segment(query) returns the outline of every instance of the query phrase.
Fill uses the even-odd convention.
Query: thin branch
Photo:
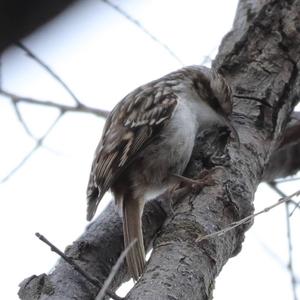
[[[117,261],[114,266],[113,266],[109,275],[105,281],[102,288],[97,296],[95,300],[101,300],[104,298],[105,294],[109,287],[114,277],[118,271],[126,256],[129,251],[137,241],[137,239],[135,239],[126,247],[119,257]]]
[[[291,230],[290,217],[288,202],[285,203],[286,219],[287,232],[288,252],[288,263],[287,267],[289,271],[290,275],[291,283],[293,294],[294,300],[298,300],[297,293],[296,289],[297,281],[294,268],[293,257]],[[282,197],[287,197],[283,191],[278,188],[276,184],[277,183],[269,183],[269,186],[274,190]]]
[[[25,121],[22,116],[22,115],[17,104],[17,102],[11,101],[16,114],[19,121],[23,127],[26,133],[32,138],[36,141],[37,141],[37,139],[32,133],[28,127]]]
[[[79,106],[73,106],[56,103],[57,102],[39,100],[33,98],[20,96],[4,90],[0,88],[0,93],[4,96],[9,97],[12,101],[16,103],[16,104],[22,102],[37,105],[51,107],[57,108],[58,109],[62,112],[77,112],[94,114],[95,115],[106,118],[108,116],[109,112],[107,111],[94,108],[83,105],[83,104]]]
[[[298,300],[296,288],[297,283],[296,282],[296,277],[294,268],[293,257],[293,252],[291,228],[290,218],[289,207],[288,203],[285,203],[286,219],[287,233],[288,253],[288,265],[287,265],[290,275],[291,284],[293,293],[294,300]]]
[[[52,77],[58,81],[61,85],[68,93],[74,100],[76,102],[77,106],[81,106],[82,104],[81,102],[75,95],[72,91],[67,85],[51,68],[35,54],[27,47],[23,44],[20,42],[15,42],[16,46],[23,50],[29,57],[35,61],[47,71]]]
[[[277,185],[278,184],[290,182],[297,181],[299,181],[300,179],[299,177],[293,177],[295,178],[290,178],[278,180],[273,180],[275,181],[271,183],[273,184],[273,183]],[[290,202],[290,203],[294,205],[294,209],[293,210],[290,214],[290,217],[298,207],[299,210],[300,208],[300,202],[297,202],[291,199]],[[270,186],[271,187],[273,188],[274,187]]]
[[[0,184],[5,182],[20,169],[37,150],[41,147],[44,140],[48,135],[53,128],[61,117],[65,112],[79,112],[88,113],[102,117],[107,117],[109,113],[108,111],[98,109],[89,107],[82,105],[73,106],[65,105],[54,102],[48,101],[44,101],[27,97],[20,96],[6,91],[0,88],[0,94],[9,98],[10,98],[19,120],[23,126],[25,130],[36,142],[35,146],[32,149],[5,177],[0,180]],[[22,116],[18,108],[18,104],[23,102],[29,104],[51,107],[57,108],[60,112],[58,116],[53,123],[42,137],[37,140],[30,131],[22,117]]]
[[[286,197],[286,196],[277,186],[278,183],[282,183],[281,182],[276,181],[268,183],[269,187],[270,187],[275,191],[282,197]],[[296,209],[299,208],[300,210],[300,202],[297,202],[291,199],[292,200],[288,203],[290,203],[296,206],[294,207],[293,211],[289,214],[289,217],[293,214]],[[282,182],[284,182],[283,180]],[[288,182],[287,180],[286,182]]]
[[[43,242],[48,245],[51,249],[51,251],[55,252],[56,253],[69,264],[79,273],[89,282],[94,286],[99,289],[102,285],[97,279],[92,277],[87,273],[77,264],[76,264],[72,258],[67,256],[42,235],[39,233],[34,234]],[[106,289],[106,294],[115,300],[123,300],[113,292]]]
[[[232,223],[228,226],[223,229],[204,236],[201,236],[196,239],[196,242],[199,242],[203,240],[224,235],[227,232],[233,229],[242,225],[250,222],[256,217],[261,214],[269,212],[272,209],[283,203],[290,201],[292,197],[300,195],[300,190],[298,190],[298,191],[287,197],[286,197],[279,199],[279,201],[272,205],[267,207],[260,211],[256,213],[250,215],[238,221]]]
[[[148,30],[136,19],[134,18],[130,15],[124,10],[119,6],[115,4],[109,0],[101,0],[119,13],[129,21],[135,25],[143,32],[147,35],[155,42],[160,46],[164,48],[181,66],[184,66],[184,64],[182,60],[164,43],[161,41]]]
[[[275,262],[279,264],[281,268],[286,269],[286,263],[283,257],[277,253],[276,254],[276,249],[272,249],[272,246],[268,245],[264,240],[256,236],[256,240],[263,249],[265,253],[267,253],[269,257],[273,259]]]
[[[297,202],[295,202],[295,206],[292,211],[291,210],[290,216],[292,216],[298,207],[300,210],[300,201]]]
[[[12,104],[18,118],[21,124],[28,135],[36,142],[38,142],[38,138],[35,136],[33,134],[30,130],[22,116],[22,114],[17,104],[17,103],[12,101]],[[57,154],[57,153],[54,149],[50,149],[52,148],[45,146],[47,145],[40,144],[40,147],[44,147],[42,148],[45,149],[53,153]]]
[[[33,154],[35,152],[40,148],[44,140],[49,134],[54,127],[62,116],[64,112],[60,112],[60,113],[55,120],[48,129],[42,137],[37,140],[35,145],[29,153],[18,163],[16,167],[15,167],[10,171],[8,175],[6,175],[1,181],[0,179],[0,184],[4,183],[5,182],[21,168]]]
[[[298,181],[300,180],[300,177],[292,177],[294,178],[289,178],[285,179],[275,180],[274,183],[278,184],[285,183],[289,182]]]

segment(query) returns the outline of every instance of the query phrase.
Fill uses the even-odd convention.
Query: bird
[[[92,165],[87,190],[87,221],[91,220],[95,214],[98,204],[106,192],[110,190],[114,197],[116,206],[119,208],[123,221],[124,248],[133,243],[126,256],[129,273],[136,282],[145,270],[145,253],[141,219],[145,202],[150,196],[157,195],[165,191],[179,179],[185,179],[182,175],[191,157],[196,137],[197,131],[217,125],[225,126],[229,128],[234,139],[238,139],[238,135],[229,118],[232,112],[232,104],[231,89],[224,78],[218,71],[201,66],[192,65],[180,69],[139,87],[123,98],[108,115],[103,131],[102,136],[96,149]]]

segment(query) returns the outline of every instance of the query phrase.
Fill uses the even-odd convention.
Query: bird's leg
[[[195,179],[189,178],[181,175],[173,174],[172,173],[172,177],[178,182],[174,185],[175,189],[176,190],[181,187],[188,187],[193,189],[194,190],[200,190],[204,187],[213,185],[215,183],[211,175],[212,172],[208,171],[209,170],[205,170],[200,173],[199,178]]]
[[[215,181],[212,176],[216,171],[220,170],[224,170],[223,168],[218,166],[213,168],[209,170],[203,170],[200,174],[198,178],[196,179],[189,178],[181,175],[176,174],[172,174],[171,176],[174,181],[175,184],[171,187],[170,191],[175,197],[176,198],[180,198],[187,193],[191,191],[191,189],[196,192],[198,192],[204,188],[206,186],[211,186],[215,184]]]

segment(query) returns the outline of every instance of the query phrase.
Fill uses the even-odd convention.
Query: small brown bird
[[[87,191],[88,206],[87,211],[87,219],[92,220],[101,199],[108,189],[112,191],[116,204],[122,212],[123,222],[124,243],[126,248],[134,239],[138,240],[129,251],[127,258],[128,269],[133,278],[137,280],[144,270],[145,258],[141,218],[145,201],[148,195],[155,192],[161,193],[174,183],[174,178],[183,173],[190,159],[198,130],[219,124],[230,128],[233,134],[237,139],[237,134],[227,118],[232,113],[231,91],[224,78],[216,72],[208,68],[196,66],[189,66],[181,69],[140,87],[129,94],[113,109],[107,118],[102,137],[96,150],[91,170]]]

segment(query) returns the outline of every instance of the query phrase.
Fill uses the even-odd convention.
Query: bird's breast
[[[132,167],[134,169],[139,171],[137,172],[132,171],[133,180],[131,181],[138,185],[145,187],[146,193],[158,193],[168,187],[171,182],[170,174],[182,174],[184,171],[190,159],[194,145],[197,127],[196,115],[191,111],[189,107],[179,102],[168,124],[163,128],[161,132],[153,142],[140,153],[138,158]]]

